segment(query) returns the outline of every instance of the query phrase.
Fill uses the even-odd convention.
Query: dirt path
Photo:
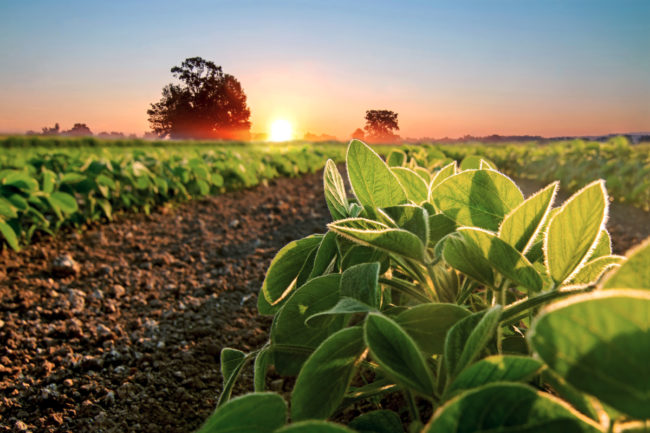
[[[323,197],[320,174],[294,180],[279,180],[268,186],[191,203],[151,216],[132,216],[79,234],[69,234],[31,246],[18,254],[5,251],[0,264],[0,432],[186,432],[195,430],[212,411],[222,385],[218,367],[219,351],[226,346],[247,350],[263,345],[271,319],[257,316],[256,296],[271,258],[286,242],[324,229],[329,217]],[[648,236],[650,217],[643,213],[636,216],[615,206],[610,221],[617,253]],[[57,257],[68,255],[80,265],[76,272],[69,266],[51,267]],[[244,383],[251,383],[250,372],[245,373]],[[538,189],[533,185],[524,187],[527,193]],[[235,394],[249,390],[240,387]]]

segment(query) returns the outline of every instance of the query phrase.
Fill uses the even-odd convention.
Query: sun
[[[291,124],[289,121],[282,119],[276,119],[271,125],[270,129],[269,140],[272,141],[278,142],[291,140],[293,137],[293,129]]]

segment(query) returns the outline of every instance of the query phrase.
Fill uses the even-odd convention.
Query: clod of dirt
[[[59,277],[65,277],[78,274],[80,270],[80,266],[69,254],[65,254],[56,257],[51,264],[51,272],[54,276]]]

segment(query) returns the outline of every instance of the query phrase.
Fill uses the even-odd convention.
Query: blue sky
[[[160,97],[161,88],[172,79],[169,69],[187,57],[200,56],[212,60],[240,80],[248,96],[254,131],[265,131],[273,118],[287,118],[301,132],[328,133],[344,138],[363,123],[365,109],[386,108],[399,112],[402,136],[436,136],[491,133],[561,135],[650,130],[650,1],[384,1],[232,1],[156,2],[134,1],[91,2],[30,0],[0,3],[0,131],[22,131],[60,122],[64,128],[75,122],[87,122],[93,131],[118,130],[140,134],[147,129],[146,108]]]

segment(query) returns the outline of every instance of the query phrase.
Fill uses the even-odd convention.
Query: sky
[[[141,134],[149,129],[146,112],[150,103],[160,100],[162,87],[174,80],[169,70],[189,57],[199,56],[211,60],[240,81],[248,98],[253,132],[267,132],[274,119],[287,119],[298,133],[330,134],[346,140],[357,127],[363,127],[366,109],[389,109],[398,113],[401,137],[433,137],[499,134],[505,135],[528,134],[548,136],[589,135],[650,130],[650,0],[591,0],[305,1],[95,1],[0,0],[0,132],[23,132],[59,122],[64,130],[76,123],[87,123],[93,132],[112,131]]]

